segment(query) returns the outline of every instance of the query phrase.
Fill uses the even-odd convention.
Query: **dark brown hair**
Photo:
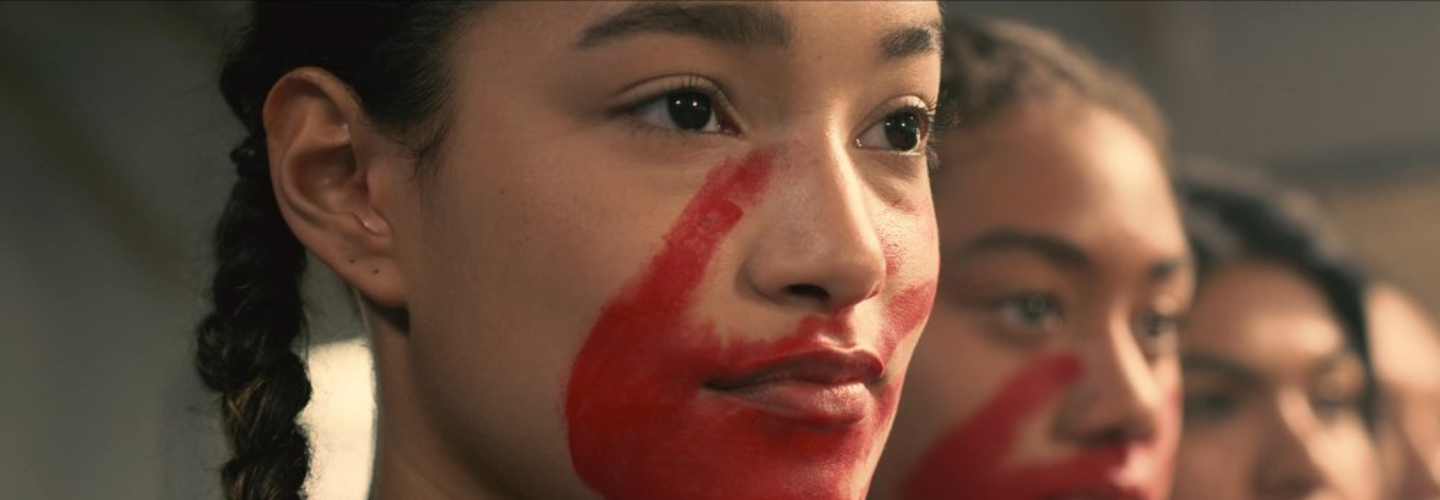
[[[446,78],[443,61],[452,31],[472,5],[459,3],[401,2],[297,3],[258,3],[253,6],[250,23],[228,55],[220,79],[221,92],[248,134],[231,153],[238,177],[215,229],[214,254],[217,266],[210,289],[211,309],[196,328],[196,366],[205,386],[219,394],[223,425],[232,455],[221,470],[225,497],[232,500],[300,499],[310,464],[309,441],[295,419],[310,399],[311,387],[303,360],[295,351],[304,344],[306,317],[301,289],[307,253],[282,219],[271,183],[261,111],[270,88],[285,74],[300,67],[320,67],[347,83],[362,105],[368,121],[406,143],[422,159],[443,137],[443,118],[439,114],[445,96]]]
[[[1046,99],[1074,97],[1113,112],[1135,125],[1163,157],[1168,156],[1169,142],[1166,122],[1151,97],[1129,77],[1103,64],[1083,49],[1046,30],[1013,21],[950,16],[946,23],[944,61],[942,73],[942,115],[955,122],[952,127],[960,131],[977,129],[1003,113],[1021,105]]]
[[[1339,323],[1347,345],[1359,358],[1366,374],[1366,386],[1361,399],[1361,413],[1372,431],[1377,413],[1375,380],[1366,305],[1367,277],[1350,255],[1335,228],[1324,219],[1318,202],[1309,194],[1284,185],[1257,171],[1195,160],[1182,165],[1177,172],[1177,185],[1184,207],[1188,238],[1199,269],[1201,287],[1208,274],[1229,264],[1242,261],[1256,261],[1276,264],[1295,273],[1320,291]]]

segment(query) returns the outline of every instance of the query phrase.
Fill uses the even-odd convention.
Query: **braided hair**
[[[446,80],[443,59],[458,21],[477,6],[463,3],[398,2],[314,3],[255,3],[249,25],[229,53],[220,77],[220,88],[230,108],[244,125],[247,136],[230,154],[238,176],[216,226],[213,249],[217,265],[209,293],[212,308],[196,328],[196,367],[205,385],[217,394],[231,455],[221,473],[225,498],[232,500],[304,499],[303,487],[310,468],[310,443],[296,419],[312,396],[304,361],[295,349],[304,347],[306,317],[301,289],[308,254],[283,220],[272,185],[261,111],[270,88],[285,74],[300,67],[320,67],[348,84],[359,100],[369,121],[411,148],[419,160],[425,159],[443,137],[445,117],[438,115],[445,96]]]

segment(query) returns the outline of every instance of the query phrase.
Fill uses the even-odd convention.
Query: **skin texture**
[[[1037,499],[1079,494],[1164,499],[1179,423],[1174,400],[1180,384],[1173,329],[1162,319],[1185,313],[1193,282],[1179,220],[1157,152],[1132,125],[1108,111],[1068,98],[1012,109],[977,130],[958,132],[939,141],[942,168],[936,178],[935,195],[945,266],[925,339],[915,355],[891,441],[878,473],[872,499]],[[1026,309],[1037,300],[1049,306]]]
[[[1401,500],[1440,500],[1440,333],[1431,319],[1416,303],[1397,288],[1381,284],[1370,289],[1368,308],[1377,374],[1382,393],[1381,401],[1382,417],[1381,447],[1394,492],[1392,497]]]
[[[927,311],[939,265],[924,151],[890,149],[876,127],[896,113],[935,102],[940,62],[933,49],[887,58],[881,42],[898,30],[939,26],[938,6],[924,3],[746,5],[790,26],[785,44],[766,36],[736,42],[671,31],[652,31],[586,41],[587,29],[630,8],[626,3],[496,5],[464,25],[452,51],[447,133],[432,165],[419,166],[395,138],[370,127],[342,83],[319,70],[297,71],[276,85],[265,110],[281,208],[297,237],[360,294],[376,352],[380,413],[373,499],[457,498],[616,499],[674,498],[678,487],[718,498],[860,499],[883,446],[901,381]],[[792,416],[762,403],[817,392],[803,380],[752,388],[743,395],[718,383],[795,355],[799,344],[864,365],[864,379],[839,389],[841,407],[856,409],[845,422],[809,422],[813,407]],[[692,86],[713,89],[720,127],[678,131],[659,98]],[[784,438],[812,443],[815,451],[755,460],[748,451],[777,449]],[[664,458],[651,445],[673,445],[682,435],[707,437]],[[702,480],[664,473],[670,465],[714,471]]]
[[[1319,289],[1288,268],[1269,262],[1240,261],[1222,266],[1203,277],[1183,346],[1185,374],[1185,430],[1176,475],[1175,500],[1318,499],[1372,500],[1380,497],[1380,479],[1373,444],[1362,419],[1359,403],[1365,376],[1359,358],[1345,343],[1340,326]]]

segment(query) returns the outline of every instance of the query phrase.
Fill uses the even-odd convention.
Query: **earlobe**
[[[381,307],[402,309],[406,304],[403,280],[394,257],[393,229],[380,202],[388,198],[383,191],[392,188],[370,170],[388,167],[391,162],[374,156],[387,154],[391,148],[361,147],[360,141],[389,141],[367,130],[360,105],[347,85],[331,74],[318,68],[300,68],[282,77],[271,89],[263,111],[273,187],[285,220],[302,244],[366,299]]]

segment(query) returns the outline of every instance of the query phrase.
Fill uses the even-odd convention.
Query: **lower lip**
[[[758,410],[776,418],[813,426],[838,426],[856,423],[875,413],[875,398],[864,384],[857,382],[845,384],[831,385],[795,380],[780,380],[737,389],[716,391],[720,396]]]

